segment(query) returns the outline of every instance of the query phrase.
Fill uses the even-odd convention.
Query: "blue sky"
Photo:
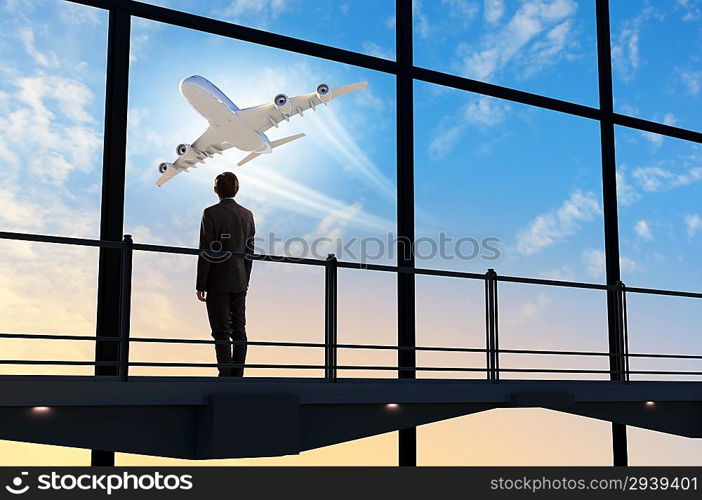
[[[215,202],[210,186],[216,173],[230,168],[246,154],[233,150],[158,189],[156,164],[175,159],[175,145],[194,141],[207,125],[177,91],[181,78],[198,73],[216,83],[240,108],[268,102],[280,91],[293,95],[311,91],[322,80],[333,86],[367,79],[371,86],[269,133],[273,139],[302,131],[308,136],[236,170],[242,181],[239,201],[255,211],[259,234],[291,238],[379,236],[395,231],[395,81],[388,75],[142,20],[133,20],[130,76],[128,158],[125,225],[137,241],[194,246],[202,207]],[[493,266],[499,273],[601,282],[604,278],[599,129],[594,121],[433,85],[415,82],[416,229],[418,237],[498,237],[501,256],[496,260],[420,260],[420,265],[480,272]],[[107,18],[105,12],[55,0],[3,0],[0,5],[0,149],[2,160],[0,227],[9,230],[94,237],[98,236]],[[416,0],[415,5],[415,64],[592,106],[598,105],[594,2],[569,0]],[[702,277],[699,250],[702,239],[702,148],[695,144],[619,127],[616,132],[622,274],[627,285],[699,290]],[[702,3],[694,0],[611,0],[615,108],[619,112],[697,130],[702,129],[702,61],[696,49],[702,41]],[[395,51],[394,5],[392,1],[232,0],[173,0],[154,3],[392,59]],[[543,346],[566,348],[604,348],[603,299],[599,294],[506,286],[504,310],[514,312],[506,331],[515,331],[512,345],[526,346],[535,339]],[[691,338],[700,319],[699,304],[681,300],[632,299],[632,334],[639,350],[698,351],[702,346]],[[480,329],[461,308],[462,301],[480,294],[447,282],[418,280],[420,335],[433,343],[471,342],[460,337],[464,328]],[[27,248],[14,252],[3,273],[45,256],[57,270],[72,266],[70,258]],[[156,310],[168,310],[167,287],[157,283],[171,270],[163,263],[146,276],[154,288],[148,292]],[[378,306],[387,326],[394,324],[393,280],[378,277]],[[663,345],[659,334],[676,320]],[[48,283],[66,281],[63,274],[51,274]],[[94,269],[81,271],[87,281],[94,280]],[[31,300],[31,290],[26,290],[16,301]],[[555,326],[550,314],[562,312]],[[185,284],[193,278],[182,268]],[[352,280],[362,296],[361,280]]]

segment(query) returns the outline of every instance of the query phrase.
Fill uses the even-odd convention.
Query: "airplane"
[[[241,166],[262,154],[271,153],[273,149],[305,136],[301,133],[271,141],[264,133],[272,127],[278,127],[280,123],[297,114],[303,116],[304,112],[310,109],[314,110],[320,104],[326,105],[333,99],[368,86],[368,82],[360,82],[333,88],[324,83],[319,84],[314,92],[290,98],[282,93],[276,95],[271,103],[243,109],[239,109],[224,93],[204,77],[195,74],[180,81],[180,94],[210,123],[207,129],[193,144],[180,144],[176,147],[177,159],[172,163],[163,162],[158,165],[158,171],[162,174],[155,184],[159,187],[177,175],[225,150],[233,147],[250,153],[237,164]]]

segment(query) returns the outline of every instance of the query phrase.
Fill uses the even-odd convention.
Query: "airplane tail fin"
[[[271,147],[272,149],[302,137],[306,135],[303,133],[297,134],[280,139],[271,142]],[[259,156],[262,153],[252,152],[239,162],[238,162],[237,166],[241,166]]]

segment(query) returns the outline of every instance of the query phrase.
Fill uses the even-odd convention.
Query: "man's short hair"
[[[217,189],[217,193],[221,198],[230,197],[234,197],[237,193],[239,189],[239,181],[235,174],[231,172],[223,172],[216,177],[215,181],[215,185]]]

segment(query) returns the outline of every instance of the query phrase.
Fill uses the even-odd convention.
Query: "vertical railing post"
[[[486,375],[488,380],[499,381],[499,349],[498,320],[497,287],[497,273],[491,268],[486,272],[485,279],[485,298],[486,320]]]
[[[329,254],[326,260],[325,269],[325,379],[330,382],[336,381],[337,375],[337,268],[337,257],[333,254]]]
[[[120,330],[119,351],[119,375],[121,381],[128,381],[129,357],[130,317],[132,272],[133,244],[132,236],[128,234],[123,237],[122,256],[122,270],[120,292],[120,301],[119,326]]]
[[[629,354],[628,323],[626,297],[626,286],[621,280],[616,282],[616,289],[617,329],[619,333],[619,348],[617,353],[618,363],[617,363],[620,374],[623,381],[628,382],[630,377],[629,368]]]

